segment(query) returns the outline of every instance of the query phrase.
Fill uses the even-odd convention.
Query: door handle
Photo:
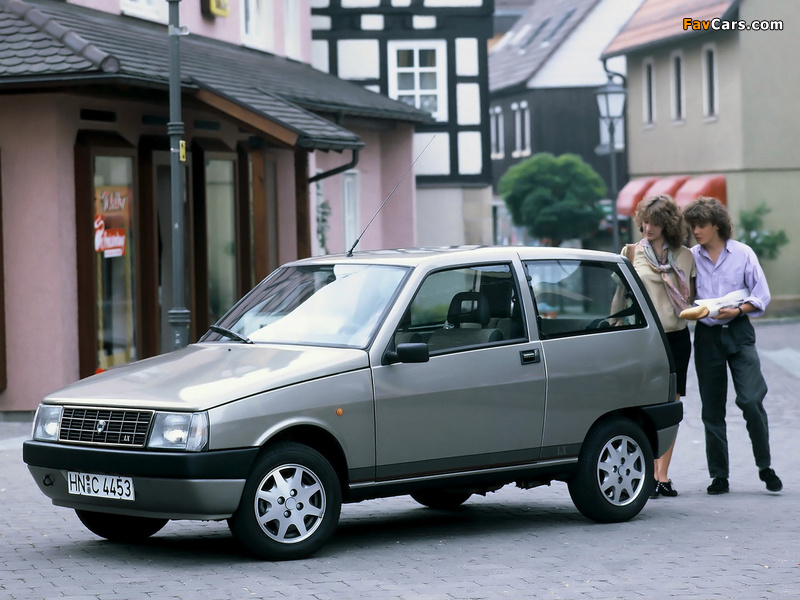
[[[520,357],[522,365],[537,363],[541,361],[540,349],[536,348],[530,350],[520,351]]]

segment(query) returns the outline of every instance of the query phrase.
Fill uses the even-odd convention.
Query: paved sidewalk
[[[344,506],[340,526],[331,543],[312,559],[283,563],[258,562],[241,553],[223,523],[173,522],[146,544],[127,546],[103,542],[83,528],[71,510],[52,506],[36,487],[21,460],[21,443],[29,434],[29,423],[0,423],[0,599],[135,600],[218,600],[248,598],[322,600],[453,600],[481,599],[646,600],[797,599],[800,595],[800,454],[795,443],[800,425],[797,390],[800,386],[800,323],[757,323],[758,345],[770,391],[765,405],[770,417],[774,467],[786,485],[782,494],[768,494],[758,478],[744,424],[730,388],[728,414],[731,461],[730,494],[709,497],[699,399],[694,372],[690,372],[685,409],[670,473],[680,496],[651,500],[639,516],[626,524],[600,525],[586,520],[573,507],[564,483],[522,492],[509,486],[494,494],[469,500],[462,510],[448,513],[423,509],[407,496]]]

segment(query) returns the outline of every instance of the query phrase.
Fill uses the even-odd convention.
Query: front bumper
[[[156,518],[214,520],[229,518],[237,509],[246,480],[259,449],[255,448],[192,453],[152,452],[77,446],[43,442],[28,441],[23,444],[23,458],[39,488],[55,505],[78,509]],[[76,495],[68,493],[67,475],[69,471],[132,477],[135,489],[135,500],[127,501]]]

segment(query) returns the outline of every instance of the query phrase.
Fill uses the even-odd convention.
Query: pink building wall
[[[78,367],[77,322],[77,286],[75,256],[74,177],[71,158],[74,152],[74,135],[69,143],[64,133],[70,128],[60,117],[58,100],[54,97],[33,97],[3,96],[0,101],[3,124],[0,128],[0,147],[2,158],[3,247],[5,266],[6,331],[8,387],[0,396],[0,411],[32,410],[44,395],[77,378]]]
[[[208,37],[235,44],[242,44],[242,0],[229,0],[229,13],[227,17],[206,17],[202,13],[200,0],[181,0],[180,5],[180,24],[187,27],[190,33]],[[274,46],[271,53],[286,57],[286,27],[284,27],[287,3],[299,4],[300,23],[299,32],[300,36],[301,62],[311,63],[311,23],[310,0],[273,0],[271,22],[275,24],[274,31]],[[68,3],[114,14],[122,14],[119,0],[67,0]]]

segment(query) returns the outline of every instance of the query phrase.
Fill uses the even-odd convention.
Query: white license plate
[[[133,479],[128,477],[75,472],[67,472],[68,490],[69,494],[121,500],[135,500]]]

